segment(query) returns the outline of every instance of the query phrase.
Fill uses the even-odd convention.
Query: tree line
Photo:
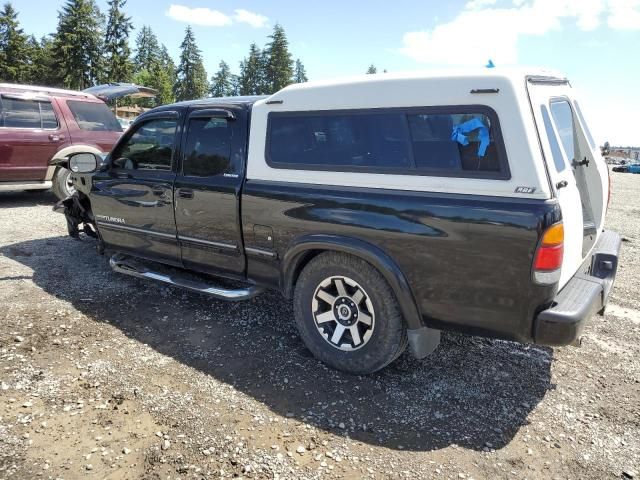
[[[240,62],[238,75],[232,74],[230,66],[222,59],[218,71],[209,79],[192,28],[188,26],[181,44],[179,62],[175,63],[164,44],[160,43],[150,26],[142,26],[135,39],[135,50],[131,50],[129,40],[133,27],[132,19],[124,13],[127,0],[108,0],[108,14],[103,14],[93,0],[67,0],[58,14],[58,23],[56,31],[39,39],[24,32],[20,25],[17,12],[10,2],[5,4],[0,12],[0,80],[7,82],[53,86],[81,90],[94,85],[113,82],[132,82],[158,90],[157,102],[163,104],[209,96],[250,95],[271,94],[292,83],[307,82],[306,70],[300,59],[293,60],[283,26],[276,24],[264,47],[260,48],[254,42],[250,45],[248,55]]]

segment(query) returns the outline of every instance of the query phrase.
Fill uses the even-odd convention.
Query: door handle
[[[164,187],[159,187],[157,186],[152,188],[152,193],[157,196],[162,196],[165,194],[166,190]]]
[[[55,134],[49,134],[48,138],[49,138],[50,141],[55,142],[64,141],[65,137],[63,135]]]
[[[194,196],[194,191],[190,189],[188,189],[182,188],[184,189],[179,189],[178,192],[179,197],[184,198],[193,198]]]
[[[585,156],[582,161],[579,161],[579,162],[574,159],[572,163],[572,167],[575,168],[579,167],[580,166],[584,166],[588,167],[589,163],[590,163],[588,159]]]
[[[115,175],[116,178],[123,179],[130,179],[131,177],[132,176],[128,173],[124,172],[116,172]]]
[[[562,180],[556,184],[556,189],[560,189],[568,186],[568,182],[566,180]]]

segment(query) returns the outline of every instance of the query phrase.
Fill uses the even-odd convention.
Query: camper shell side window
[[[268,118],[265,158],[271,168],[348,172],[499,179],[510,179],[510,172],[497,114],[491,107],[480,105],[458,106],[340,110],[322,111],[270,112]]]

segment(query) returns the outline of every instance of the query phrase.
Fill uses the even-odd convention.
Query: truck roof
[[[204,106],[211,106],[235,104],[245,105],[249,106],[260,100],[268,98],[266,95],[258,95],[254,96],[235,96],[221,97],[207,98],[184,101],[158,107],[153,111],[158,111],[169,108],[181,107]]]

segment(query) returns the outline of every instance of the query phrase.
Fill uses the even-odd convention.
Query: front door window
[[[130,137],[113,152],[113,167],[128,170],[148,170],[171,171],[177,119],[152,119],[139,126]]]

